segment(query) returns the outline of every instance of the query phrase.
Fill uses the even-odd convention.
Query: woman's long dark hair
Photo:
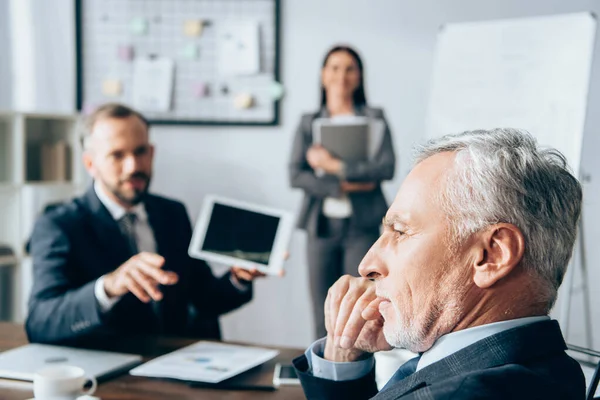
[[[357,52],[353,49],[347,46],[338,45],[329,50],[324,59],[322,67],[325,67],[330,56],[335,53],[343,51],[349,54],[355,61],[357,65],[358,69],[360,73],[360,79],[359,84],[353,94],[353,98],[354,106],[362,106],[367,104],[365,93],[364,84],[364,70],[362,61],[360,57]],[[321,82],[321,107],[326,106],[327,98],[326,91]]]

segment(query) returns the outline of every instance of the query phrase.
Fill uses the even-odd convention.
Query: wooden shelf
[[[18,257],[13,255],[14,256],[0,256],[0,268],[10,266],[14,266],[19,263],[19,261]]]
[[[72,154],[75,141],[75,126],[76,120],[71,119],[25,116],[25,164],[26,168],[25,177],[25,182],[71,182],[73,175]]]
[[[13,139],[12,130],[12,120],[5,116],[0,116],[0,183],[14,182],[13,165],[12,145]]]
[[[31,234],[35,221],[48,204],[68,200],[82,191],[85,172],[80,161],[81,152],[77,138],[78,115],[34,113],[19,113],[2,111],[0,115],[0,245],[8,245],[15,255],[0,255],[0,271],[5,274],[3,279],[9,276],[12,281],[10,298],[12,303],[10,313],[14,321],[21,322],[25,319],[27,308],[27,300],[33,282],[31,260],[25,253],[24,247]]]

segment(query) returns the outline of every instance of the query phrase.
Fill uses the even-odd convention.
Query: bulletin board
[[[277,125],[279,121],[279,103],[284,91],[279,79],[280,13],[280,0],[75,0],[76,13],[77,75],[77,108],[85,113],[106,102],[120,102],[138,109],[154,124],[220,125]]]

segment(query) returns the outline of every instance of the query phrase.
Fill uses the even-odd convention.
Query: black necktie
[[[133,255],[138,254],[137,236],[135,232],[135,224],[138,216],[134,213],[126,213],[119,221],[119,226],[121,230],[127,241],[128,249],[130,250],[130,254]]]
[[[417,365],[421,357],[422,356],[418,356],[411,359],[399,367],[399,368],[386,384],[382,390],[392,386],[412,374],[416,371]]]

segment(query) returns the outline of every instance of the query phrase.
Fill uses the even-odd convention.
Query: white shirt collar
[[[100,201],[107,209],[113,218],[114,220],[118,221],[128,212],[136,214],[137,218],[142,221],[147,221],[148,217],[143,202],[139,203],[131,208],[130,209],[126,209],[111,199],[109,197],[100,186],[100,185],[96,180],[94,183],[94,190]]]
[[[417,366],[417,371],[426,367],[478,341],[498,333],[520,326],[551,319],[547,316],[539,316],[535,317],[528,317],[515,319],[478,326],[447,334],[440,337],[429,350],[422,354]]]

